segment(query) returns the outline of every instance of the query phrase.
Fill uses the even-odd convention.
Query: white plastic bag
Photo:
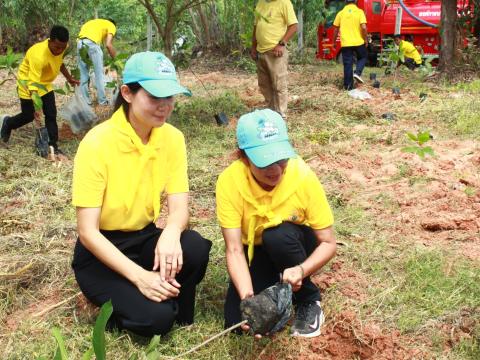
[[[99,120],[93,109],[87,102],[82,94],[79,86],[75,86],[75,95],[61,108],[59,113],[62,118],[66,120],[69,124],[72,130],[72,132],[76,134],[89,129]]]
[[[356,89],[348,91],[348,95],[353,98],[355,99],[364,100],[371,99],[372,97],[367,91],[363,91]]]

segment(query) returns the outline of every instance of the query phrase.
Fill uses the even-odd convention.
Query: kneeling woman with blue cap
[[[320,304],[321,297],[318,289],[311,281],[309,276],[326,264],[335,255],[336,243],[332,227],[333,217],[323,189],[316,175],[303,160],[297,157],[289,141],[285,122],[278,113],[267,109],[253,112],[240,117],[237,127],[237,136],[240,158],[231,164],[219,177],[216,190],[217,214],[222,230],[226,246],[226,257],[228,270],[231,280],[224,307],[225,327],[241,322],[240,301],[256,294],[280,280],[291,284],[293,289],[293,300],[296,305],[295,320],[291,329],[292,335],[306,337],[319,336],[324,317]]]
[[[188,221],[188,186],[186,149],[183,134],[176,128],[166,123],[172,112],[174,104],[174,95],[191,93],[178,83],[174,66],[163,54],[154,51],[134,54],[125,65],[123,81],[112,118],[90,130],[79,146],[74,165],[72,202],[76,207],[79,239],[76,244],[72,266],[78,283],[85,296],[99,307],[110,299],[114,305],[110,325],[120,329],[127,329],[144,336],[168,333],[175,321],[181,324],[193,323],[196,286],[204,277],[208,261],[211,242],[201,237],[198,233],[186,229]],[[163,231],[155,225],[161,210],[161,196],[164,191],[168,202],[168,216]]]

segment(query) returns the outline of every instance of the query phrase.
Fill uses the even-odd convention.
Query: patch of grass
[[[177,103],[174,112],[172,116],[171,123],[177,126],[184,128],[194,126],[199,123],[204,124],[215,124],[214,115],[221,112],[225,113],[228,116],[238,116],[247,110],[247,109],[236,93],[228,92],[223,93],[223,94],[209,98],[195,97],[187,101]]]
[[[430,251],[415,249],[399,265],[397,272],[401,278],[397,288],[392,293],[391,297],[385,301],[385,306],[398,314],[397,323],[401,331],[418,331],[422,325],[432,320],[438,319],[461,308],[477,308],[480,304],[480,269],[461,259],[454,259],[447,254],[443,254],[437,251]]]
[[[479,115],[480,109],[480,100],[476,99],[472,101],[471,100],[468,106],[465,103],[465,106],[458,110],[456,115],[455,120],[452,125],[454,130],[456,134],[461,135],[467,135],[471,136],[475,139],[480,139]]]

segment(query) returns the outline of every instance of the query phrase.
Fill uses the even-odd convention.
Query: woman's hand
[[[136,286],[144,296],[153,301],[160,302],[178,296],[179,292],[180,285],[175,279],[168,281],[163,281],[160,276],[158,272],[143,270],[136,282]]]
[[[170,227],[167,225],[163,231],[157,243],[155,250],[155,254],[153,270],[159,270],[160,276],[163,281],[172,281],[181,270],[183,265],[183,254],[180,241],[181,230],[174,227]]]
[[[304,274],[304,272],[301,266],[302,265],[298,265],[293,267],[285,269],[282,276],[282,281],[285,283],[290,283],[294,292],[299,290],[301,287]]]

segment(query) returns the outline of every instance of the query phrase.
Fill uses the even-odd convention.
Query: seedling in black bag
[[[287,324],[292,312],[292,288],[290,284],[282,283],[277,283],[254,296],[241,301],[240,308],[243,320],[247,320],[250,330],[254,334],[271,334],[281,330]]]

